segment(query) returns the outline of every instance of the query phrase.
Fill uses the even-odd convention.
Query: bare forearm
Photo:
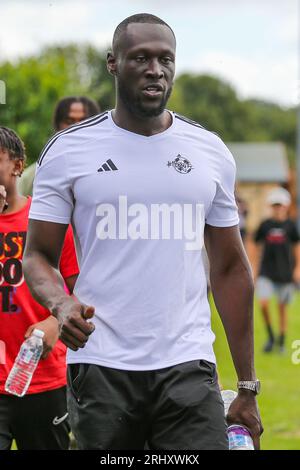
[[[23,269],[26,282],[34,298],[42,305],[46,308],[56,317],[58,317],[63,305],[72,300],[70,298],[64,290],[64,281],[59,271],[50,265],[47,259],[42,255],[36,252],[35,253],[25,256],[23,262]]]
[[[255,380],[254,359],[253,328],[253,282],[250,268],[246,261],[230,268],[224,273],[211,272],[211,285],[215,303],[224,326],[228,342],[237,374],[239,380]]]

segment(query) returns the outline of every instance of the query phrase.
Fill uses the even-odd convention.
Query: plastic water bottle
[[[237,396],[238,395],[236,391],[230,390],[222,390],[221,393],[222,399],[224,403],[224,409],[225,417],[227,416],[229,408],[231,404]]]
[[[230,426],[229,426],[227,431],[228,435],[229,445],[229,450],[254,450],[253,440],[252,439],[251,435],[248,430],[248,429],[241,425],[232,425]]]
[[[28,389],[34,372],[37,366],[43,351],[43,342],[44,332],[35,328],[32,335],[24,341],[16,358],[5,384],[5,391],[16,396],[21,397],[25,395]]]
[[[228,427],[227,431],[229,444],[229,450],[254,450],[253,440],[247,428],[239,424],[235,424],[237,425],[232,425]],[[225,417],[227,416],[229,408],[232,402],[237,396],[237,392],[230,390],[225,390],[221,392],[221,395],[224,403],[224,407]]]

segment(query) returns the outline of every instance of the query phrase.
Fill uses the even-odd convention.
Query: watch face
[[[261,389],[261,384],[259,380],[257,380],[256,383],[256,393],[259,394]]]

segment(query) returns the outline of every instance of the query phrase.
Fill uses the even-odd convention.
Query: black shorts
[[[21,398],[10,395],[0,394],[0,450],[9,450],[15,438],[18,450],[67,450],[69,446],[69,434],[70,430],[68,420],[66,400],[66,386],[58,389],[41,393],[26,395]]]
[[[68,404],[71,427],[80,450],[107,450],[144,449],[146,445],[152,450],[228,450],[228,444],[223,404],[219,389],[215,364],[202,360],[197,360],[154,371],[127,371],[86,364],[74,364],[68,366]]]

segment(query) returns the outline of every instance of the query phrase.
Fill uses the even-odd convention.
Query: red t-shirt
[[[0,394],[5,393],[4,388],[5,382],[18,353],[28,327],[35,323],[45,320],[50,315],[49,311],[36,302],[32,296],[24,280],[22,269],[22,259],[25,245],[28,223],[28,215],[32,198],[28,198],[28,202],[19,212],[0,215]],[[59,340],[46,360],[40,360],[27,393],[32,394],[55,389],[66,385],[66,347]],[[64,279],[79,273],[72,230],[69,226],[66,235],[60,263],[60,270]]]

